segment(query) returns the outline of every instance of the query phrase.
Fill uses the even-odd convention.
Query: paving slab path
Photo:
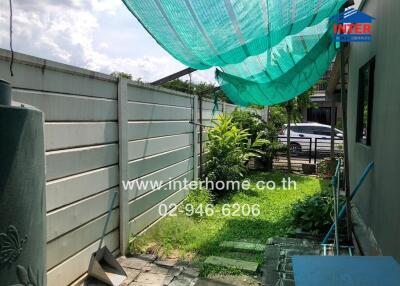
[[[123,256],[116,259],[124,269],[128,277],[122,283],[120,286],[194,286],[198,280],[199,272],[188,263],[182,262],[175,258],[159,259],[154,255],[136,255],[132,257],[125,257]],[[103,286],[107,285],[93,279],[88,279],[84,285],[91,286]]]

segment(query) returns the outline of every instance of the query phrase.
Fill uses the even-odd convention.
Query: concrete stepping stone
[[[231,241],[225,241],[221,243],[220,246],[221,247],[238,251],[243,252],[264,252],[266,247],[265,245],[261,244],[247,242]]]
[[[206,259],[204,263],[219,266],[238,269],[241,270],[252,273],[256,273],[258,268],[258,263],[245,261],[215,256],[211,256]]]
[[[257,278],[252,276],[246,275],[237,275],[217,274],[212,274],[205,278],[201,278],[195,286],[259,286],[260,282]]]

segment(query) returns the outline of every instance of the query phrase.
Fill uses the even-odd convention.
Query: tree
[[[302,109],[307,108],[313,107],[313,103],[311,101],[311,95],[315,92],[313,87],[308,90],[297,97],[286,102],[280,105],[286,110],[287,120],[287,156],[288,172],[290,173],[292,169],[291,166],[291,157],[290,148],[291,150],[290,134],[291,122],[298,122],[302,120]]]
[[[199,83],[190,82],[187,80],[176,79],[171,81],[170,81],[163,84],[160,86],[170,89],[174,90],[191,94],[206,95],[206,94],[211,95],[214,91],[215,87],[213,84],[203,83],[205,82]]]
[[[285,107],[287,115],[287,162],[288,172],[291,173],[291,158],[290,149],[291,151],[290,133],[291,127],[292,115],[294,107],[294,99],[290,100],[285,104]]]
[[[268,108],[269,112],[268,116],[267,127],[268,133],[269,131],[270,140],[278,140],[279,133],[282,129],[284,125],[287,121],[286,109],[281,105],[274,105],[276,106],[271,106]]]
[[[229,99],[222,90],[217,90],[214,84],[211,83],[201,82],[200,83],[190,82],[187,80],[184,81],[180,79],[177,79],[170,81],[161,85],[162,87],[182,92],[191,94],[195,94],[200,95],[206,97],[212,97],[215,93],[219,99],[226,102],[231,103]]]
[[[130,80],[136,83],[142,84],[144,83],[142,79],[142,78],[139,77],[139,78],[134,79],[131,74],[123,72],[113,72],[109,75],[116,77],[117,78],[125,78]]]
[[[113,72],[109,75],[116,77],[116,78],[120,77],[125,78],[132,80],[132,75],[128,73],[123,72],[119,72],[115,71],[116,72]]]

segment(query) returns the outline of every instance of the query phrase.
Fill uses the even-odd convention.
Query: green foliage
[[[250,136],[250,139],[253,141],[258,137],[260,132],[265,132],[267,125],[265,121],[262,118],[256,111],[251,109],[249,110],[245,110],[237,108],[235,108],[235,109],[231,114],[232,118],[232,122],[241,129],[243,130],[247,130]]]
[[[336,159],[332,160],[331,158],[327,158],[329,159],[325,159],[319,162],[317,166],[317,175],[321,177],[332,177],[334,174],[336,169],[337,161]]]
[[[162,84],[162,87],[174,90],[191,94],[206,95],[210,95],[214,93],[215,87],[213,84],[203,82],[199,83],[193,82],[187,80],[176,79]]]
[[[291,228],[301,228],[303,231],[312,233],[316,235],[320,235],[326,232],[329,228],[332,223],[333,217],[333,200],[332,195],[326,191],[321,193],[308,197],[303,201],[297,202],[293,207],[292,214],[293,218]]]
[[[209,159],[205,167],[205,173],[207,178],[211,181],[216,182],[220,181],[224,182],[231,181],[236,181],[243,177],[246,170],[245,164],[246,164],[250,157],[257,157],[260,146],[269,142],[259,137],[257,137],[252,143],[250,139],[250,135],[246,129],[244,130],[237,127],[233,122],[232,116],[227,114],[221,114],[213,121],[214,127],[208,129],[208,140],[205,147],[206,152]],[[213,192],[217,195],[222,195],[228,190],[218,190],[214,189]]]
[[[290,129],[291,131],[290,124],[293,122],[299,122],[303,120],[302,113],[303,109],[309,108],[314,106],[311,101],[311,95],[315,92],[313,87],[307,91],[292,99],[280,105],[286,110],[287,118],[287,138],[286,145],[287,167],[289,174],[291,171],[291,163],[290,140]]]
[[[201,205],[203,209],[206,205],[214,203],[213,202],[214,198],[212,194],[208,189],[204,188],[197,188],[199,189],[192,190],[186,198],[181,208],[185,209],[187,205],[189,205],[194,209],[198,209],[200,205]],[[193,212],[193,217],[196,218],[202,217],[197,212]]]
[[[266,170],[271,170],[272,168],[274,158],[277,156],[278,152],[283,152],[286,150],[286,146],[279,141],[275,140],[276,141],[273,141],[269,144],[264,146],[263,152],[260,157],[261,160],[266,167],[265,171]]]
[[[160,223],[148,230],[145,235],[134,237],[131,236],[129,242],[129,251],[132,253],[153,253],[162,256],[166,256],[170,255],[177,250],[179,251],[181,246],[189,245],[192,241],[196,239],[196,233],[192,230],[197,226],[194,220],[185,216],[178,216],[176,217],[172,216],[166,218]]]
[[[222,90],[218,90],[214,84],[203,82],[198,83],[194,82],[191,82],[187,80],[177,79],[170,81],[161,85],[162,87],[182,92],[191,94],[195,94],[214,99],[214,96],[217,96],[220,101],[224,101],[229,103],[233,103],[231,101],[225,94]]]
[[[116,78],[120,78],[119,77],[128,79],[136,83],[142,84],[144,83],[142,79],[142,78],[139,77],[139,78],[134,79],[131,74],[123,72],[113,72],[109,75],[116,77]]]
[[[130,79],[132,80],[132,75],[128,73],[122,72],[115,72],[117,71],[113,72],[109,75],[116,77],[116,78],[120,77]]]
[[[264,140],[264,144],[259,144],[254,148],[264,166],[265,170],[268,170],[272,169],[272,163],[274,158],[279,151],[283,151],[285,147],[278,139],[278,133],[285,121],[285,117],[283,114],[283,118],[278,116],[270,118],[269,123],[265,122],[259,114],[254,110],[244,110],[236,108],[231,114],[233,118],[233,121],[239,128],[248,130],[251,140],[254,141],[258,138]],[[275,115],[277,107],[272,107],[272,114]]]
[[[281,105],[277,105],[269,107],[269,115],[268,126],[269,136],[273,138],[278,136],[279,132],[283,127],[287,120],[287,117],[285,108]]]
[[[211,192],[208,189],[204,188],[197,188],[197,189],[190,191],[190,192],[186,198],[185,200],[185,204],[190,204],[196,207],[201,204],[205,205],[213,202],[213,196]]]
[[[311,100],[311,97],[314,93],[314,88],[310,88],[309,90],[290,100],[279,105],[283,107],[286,111],[287,116],[290,112],[291,114],[291,122],[300,122],[304,119],[302,113],[303,109],[312,108],[314,108],[314,105]],[[287,124],[287,119],[286,122]]]
[[[336,126],[334,126],[338,129],[342,130],[343,128],[343,122],[341,118],[337,118]]]

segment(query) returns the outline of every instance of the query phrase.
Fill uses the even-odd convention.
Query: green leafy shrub
[[[333,176],[335,172],[337,163],[337,160],[335,159],[327,158],[329,159],[325,159],[318,163],[317,168],[317,174],[318,176],[327,178]]]
[[[277,105],[279,106],[273,106],[269,107],[269,119],[266,125],[266,139],[270,141],[271,145],[267,147],[266,154],[266,158],[274,159],[278,152],[282,152],[286,151],[286,145],[282,144],[278,138],[279,134],[283,127],[286,122],[286,111],[284,107]]]
[[[257,138],[264,140],[264,144],[259,144],[256,146],[254,151],[258,154],[259,159],[264,167],[264,170],[268,171],[272,169],[272,163],[278,152],[284,152],[286,147],[278,139],[278,132],[283,126],[285,117],[279,116],[280,113],[274,109],[271,112],[271,117],[269,123],[265,122],[261,116],[254,110],[244,110],[236,108],[231,114],[233,123],[235,123],[240,129],[247,130],[250,135],[250,139],[254,142]]]
[[[280,142],[278,141],[270,141],[269,140],[270,144],[266,144],[263,146],[260,158],[261,161],[264,166],[264,171],[268,171],[272,170],[274,157],[275,158],[277,156],[278,152],[283,152],[285,151],[287,147]]]
[[[267,144],[267,141],[257,137],[252,143],[250,139],[250,135],[247,130],[240,129],[233,122],[232,116],[225,114],[221,114],[213,122],[215,127],[208,129],[208,140],[205,147],[208,160],[205,166],[205,174],[209,181],[218,182],[239,181],[246,171],[245,165],[250,157],[254,156],[258,156],[256,148],[258,148],[264,144]],[[217,195],[221,195],[228,190],[218,190],[215,188],[211,190]]]
[[[333,200],[332,196],[327,192],[323,192],[312,196],[307,197],[305,200],[295,203],[292,210],[292,215],[293,219],[291,224],[293,229],[300,228],[304,231],[312,233],[316,235],[320,235],[326,232],[329,228],[332,223],[333,219]]]
[[[249,109],[251,110],[244,110],[237,108],[231,113],[232,118],[232,122],[239,128],[248,132],[251,140],[254,141],[259,136],[260,132],[265,132],[267,125],[260,115],[256,111]]]

